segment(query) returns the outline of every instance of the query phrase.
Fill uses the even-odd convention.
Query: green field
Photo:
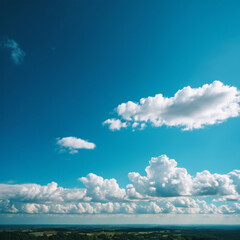
[[[60,227],[55,228],[53,227],[32,227],[26,228],[22,229],[21,228],[13,229],[15,228],[3,229],[0,230],[0,239],[7,240],[29,240],[33,239],[44,240],[105,240],[109,239],[112,240],[122,240],[147,239],[151,240],[154,239],[189,240],[220,239],[233,240],[240,240],[240,228],[235,229],[207,228],[190,228],[184,227],[180,228],[174,227],[164,229],[163,227],[146,228],[134,227],[135,228],[127,227],[117,227],[119,228],[109,227],[104,228],[96,227],[89,228],[67,227],[62,228]]]

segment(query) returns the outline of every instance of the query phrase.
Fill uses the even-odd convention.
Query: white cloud
[[[240,204],[238,203],[233,203],[233,204],[229,206],[230,205],[223,205],[219,207],[219,208],[221,212],[221,213],[226,214],[239,214],[240,212]]]
[[[126,195],[125,189],[121,189],[117,183],[116,179],[103,179],[103,178],[92,173],[91,173],[86,176],[88,177],[82,177],[78,179],[85,185],[87,189],[86,196],[90,198],[93,201],[105,201],[109,200],[114,201],[120,200],[120,201],[124,199]]]
[[[234,195],[238,193],[235,184],[238,182],[233,181],[230,176],[232,174],[230,173],[226,175],[216,174],[212,174],[208,171],[206,170],[200,173],[197,173],[196,177],[193,180],[192,185],[193,183],[192,190],[192,195],[199,195],[197,196],[204,195],[211,195],[215,196],[220,195],[220,196],[229,195]]]
[[[93,149],[97,146],[95,144],[87,141],[80,138],[72,137],[64,137],[62,138],[57,140],[57,144],[62,147],[68,149],[71,154],[78,153],[78,149]]]
[[[26,54],[19,46],[17,42],[12,39],[10,39],[6,37],[0,43],[0,47],[2,47],[10,50],[12,60],[13,60],[16,65],[21,64]]]
[[[189,198],[181,198],[177,199],[171,198],[169,199],[161,199],[157,201],[137,202],[108,202],[104,203],[100,202],[67,202],[55,203],[51,202],[41,203],[27,203],[23,202],[14,204],[9,201],[0,201],[0,213],[9,213],[13,214],[22,213],[35,214],[39,213],[52,214],[240,214],[240,204],[236,203],[217,206],[213,204],[207,204],[207,202],[203,200],[196,200]]]
[[[149,163],[145,170],[148,176],[142,176],[138,173],[134,172],[130,172],[128,175],[130,180],[131,180],[136,191],[140,194],[146,196],[158,196],[163,197],[178,196],[191,195],[192,177],[188,174],[186,169],[182,168],[177,168],[177,163],[174,159],[169,159],[165,154],[157,158],[152,158]]]
[[[20,211],[17,209],[16,208],[14,205],[15,204],[10,203],[10,200],[4,200],[0,199],[0,213],[16,213]]]
[[[145,170],[148,176],[142,176],[138,173],[134,172],[130,172],[128,175],[133,184],[129,185],[127,192],[129,197],[134,199],[154,197],[188,196],[234,196],[238,197],[240,193],[239,183],[240,185],[240,170],[235,170],[227,174],[212,174],[206,170],[200,173],[197,173],[195,177],[190,175],[185,168],[178,168],[177,163],[174,159],[170,159],[165,155],[156,158],[152,158]]]
[[[153,97],[142,98],[137,103],[130,101],[121,104],[117,106],[116,111],[119,117],[130,125],[135,129],[138,123],[151,123],[154,127],[159,127],[163,125],[181,127],[185,130],[190,130],[204,127],[205,126],[220,123],[229,118],[238,116],[240,111],[239,101],[240,103],[240,93],[236,87],[225,85],[219,81],[215,81],[211,84],[206,84],[201,87],[197,88],[186,87],[176,92],[175,97],[165,97],[161,94],[158,94]],[[110,124],[110,128],[112,131],[111,124],[111,119],[104,121]],[[122,121],[118,119],[114,119],[115,123],[117,120]],[[117,127],[118,131],[121,127]],[[143,124],[141,128],[145,127]]]
[[[122,122],[122,121],[118,119],[114,119],[115,118],[111,119],[107,119],[107,120],[103,122],[103,126],[104,125],[108,124],[109,125],[109,129],[113,131],[116,130],[120,130],[122,128],[126,128],[127,126],[126,122]]]
[[[177,163],[174,159],[170,159],[165,155],[149,160],[149,166],[146,167],[146,176],[142,176],[138,173],[134,172],[129,172],[129,178],[133,184],[127,184],[126,188],[121,188],[115,179],[105,179],[92,173],[78,179],[86,186],[83,188],[65,188],[59,187],[57,183],[53,182],[43,186],[36,184],[0,184],[0,213],[27,213],[31,214],[40,213],[73,214],[151,214],[240,214],[240,204],[237,202],[240,198],[239,186],[240,182],[240,170],[235,170],[226,174],[212,174],[206,170],[193,176],[188,173],[186,169],[177,167]],[[218,201],[224,201],[223,205],[213,203]],[[211,203],[207,203],[204,199],[210,199]]]
[[[21,202],[34,202],[38,203],[43,202],[52,202],[75,201],[83,201],[86,194],[86,189],[72,188],[74,189],[65,189],[61,187],[58,187],[58,183],[52,182],[44,186],[42,186],[38,184],[13,184],[15,185],[7,184],[0,184],[0,199],[5,200],[11,200]]]

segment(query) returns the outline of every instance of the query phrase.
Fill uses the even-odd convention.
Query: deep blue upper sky
[[[180,167],[186,167],[191,175],[206,169],[212,172],[226,173],[239,167],[239,118],[232,118],[221,124],[186,132],[174,127],[147,128],[143,131],[132,132],[129,128],[116,132],[112,132],[102,125],[103,121],[110,117],[113,110],[117,105],[128,100],[137,101],[143,97],[153,96],[159,92],[169,98],[185,86],[200,87],[204,84],[219,80],[225,84],[240,88],[240,27],[239,1],[139,1],[2,1],[0,5],[0,37],[7,37],[16,41],[26,54],[22,63],[18,65],[14,64],[6,53],[2,51],[0,59],[0,90],[1,108],[0,131],[0,182],[31,183],[45,184],[54,181],[65,187],[82,186],[76,179],[91,172],[107,178],[116,178],[121,187],[129,183],[127,172],[136,171],[144,174],[144,169],[151,157],[166,154],[177,161]],[[59,153],[56,149],[56,138],[74,136],[94,142],[97,147],[93,150],[79,150],[78,154]]]

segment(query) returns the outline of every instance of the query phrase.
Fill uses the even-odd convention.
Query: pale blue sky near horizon
[[[183,132],[179,127],[148,127],[143,130],[122,129],[118,131],[110,131],[107,126],[102,126],[102,122],[114,115],[114,110],[119,104],[130,100],[136,102],[142,98],[161,93],[166,97],[172,97],[178,90],[188,86],[195,88],[212,83],[215,79],[240,90],[240,1],[172,1],[42,1],[23,1],[1,1],[0,6],[0,37],[12,38],[26,54],[21,64],[15,64],[8,53],[2,49],[0,59],[0,98],[1,106],[0,133],[0,182],[20,184],[25,183],[35,183],[43,185],[53,181],[66,188],[80,187],[84,186],[77,179],[90,173],[94,173],[105,178],[115,178],[121,188],[129,184],[128,173],[134,171],[145,175],[145,168],[151,158],[164,154],[178,162],[178,166],[186,168],[191,175],[207,170],[213,173],[224,174],[239,168],[240,117],[231,118],[221,123]],[[96,144],[96,149],[80,149],[77,154],[60,153],[55,139],[69,136],[73,136],[87,140]]]

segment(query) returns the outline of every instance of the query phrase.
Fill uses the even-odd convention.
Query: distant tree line
[[[180,234],[179,235],[168,233],[168,235],[157,232],[146,233],[136,232],[135,233],[131,232],[106,233],[92,232],[90,234],[78,232],[79,231],[71,232],[57,232],[53,234],[47,234],[43,232],[38,235],[34,234],[34,232],[28,231],[0,231],[0,240],[109,240],[126,240],[145,239],[150,240],[154,239],[155,240],[159,239],[172,240],[193,240],[220,239],[215,236],[198,236],[199,233],[195,235],[189,234],[184,235]],[[222,239],[240,239],[238,235],[232,235],[232,238],[228,235],[229,238],[220,238]]]

